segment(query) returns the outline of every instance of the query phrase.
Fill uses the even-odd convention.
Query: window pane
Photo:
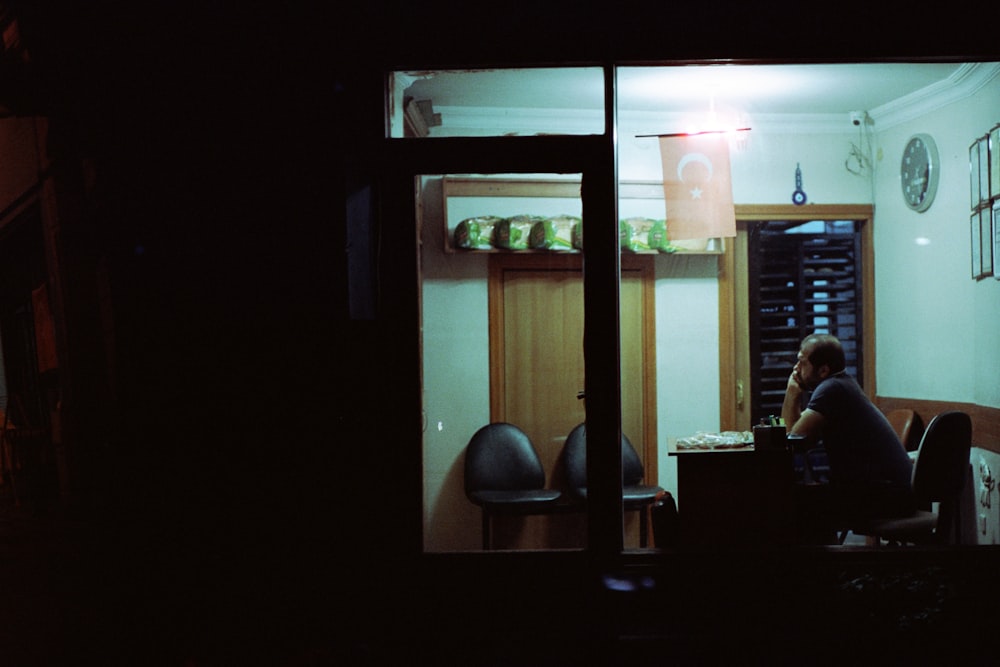
[[[604,130],[603,98],[604,92],[602,69],[598,68],[533,68],[513,69],[394,72],[389,77],[390,96],[389,121],[391,138],[424,137],[526,136],[543,134],[574,135],[602,134]],[[517,103],[511,104],[516,92]]]
[[[424,550],[430,552],[500,550],[581,549],[587,545],[587,519],[584,506],[569,492],[562,460],[563,446],[572,428],[584,420],[584,403],[576,397],[583,388],[583,306],[582,255],[574,243],[582,210],[579,174],[475,175],[426,175],[421,177],[421,281],[424,432],[423,436]],[[499,422],[511,423],[527,438],[540,475],[533,508],[501,507],[484,523],[483,496],[475,492],[501,489],[504,465],[515,462],[512,453],[489,454],[487,477],[500,485],[478,484],[476,475],[466,473],[473,438],[487,425]],[[499,452],[499,440],[489,444]]]

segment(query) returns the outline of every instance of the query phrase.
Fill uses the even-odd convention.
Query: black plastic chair
[[[537,453],[528,436],[518,427],[510,423],[498,422],[481,427],[472,437],[467,445],[464,469],[464,485],[467,498],[482,509],[482,542],[484,551],[492,548],[491,529],[492,517],[497,514],[517,514],[524,515],[544,513],[561,498],[562,492],[545,488],[545,472]]]
[[[960,497],[969,475],[972,425],[969,415],[960,411],[948,411],[935,416],[925,430],[918,449],[912,474],[912,487],[920,509],[906,517],[868,520],[850,528],[853,533],[874,538],[877,546],[882,539],[890,542],[916,544],[961,544]],[[938,503],[937,512],[933,511],[933,503]]]
[[[898,408],[888,412],[886,416],[907,452],[913,452],[918,449],[924,430],[923,423],[918,414],[912,409]]]
[[[623,508],[627,511],[636,511],[640,513],[640,547],[646,547],[648,543],[648,510],[664,491],[662,487],[644,484],[644,467],[630,440],[622,433],[622,474]],[[578,501],[587,501],[586,450],[586,423],[581,423],[570,432],[564,445],[563,456],[567,481],[572,492]]]

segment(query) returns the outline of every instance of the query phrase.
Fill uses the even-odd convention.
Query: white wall
[[[680,256],[658,259],[656,269],[657,397],[658,483],[677,497],[676,459],[668,455],[667,444],[670,440],[704,431],[718,431],[720,422],[719,405],[719,348],[717,258],[713,256]]]
[[[859,144],[859,137],[845,115],[843,127],[801,121],[784,125],[769,122],[738,136],[731,144],[731,159],[734,202],[744,204],[790,204],[795,185],[795,172],[797,164],[801,167],[804,191],[808,194],[808,203],[870,203],[872,199],[870,179],[850,173],[844,165],[851,151],[852,143]],[[655,138],[636,138],[636,135],[660,133],[671,127],[670,121],[651,114],[622,114],[619,125],[619,177],[623,180],[663,180],[658,143]]]
[[[906,124],[876,132],[882,158],[875,161],[875,174],[856,175],[844,167],[853,146],[861,143],[858,131],[846,122],[843,130],[753,130],[732,153],[733,189],[736,203],[790,203],[796,167],[799,163],[809,203],[871,203],[875,204],[877,390],[880,395],[971,402],[1000,408],[1000,350],[995,333],[1000,330],[1000,282],[971,280],[968,216],[968,144],[1000,120],[1000,81],[995,81],[975,97]],[[440,181],[427,177],[424,186],[422,245],[424,380],[424,524],[425,548],[430,551],[479,549],[479,511],[465,498],[462,485],[463,450],[473,432],[489,420],[487,256],[443,253]],[[719,428],[717,260],[712,256],[664,257],[656,258],[657,406],[659,449],[659,484],[676,494],[676,471],[665,447],[669,438]],[[903,143],[916,131],[934,134],[944,162],[937,201],[925,214],[912,213],[902,203],[897,172]],[[662,180],[659,152],[655,140],[635,139],[633,135],[663,131],[656,118],[623,115],[619,129],[621,180]],[[930,245],[915,245],[916,236],[929,238]]]
[[[914,120],[877,133],[884,158],[877,166],[875,207],[877,391],[880,395],[973,403],[1000,408],[1000,282],[990,279],[976,282],[971,279],[971,259],[968,148],[975,138],[984,134],[1000,120],[1000,80],[995,79],[972,98],[955,103]],[[942,165],[937,198],[927,211],[918,214],[906,208],[901,197],[898,170],[904,144],[914,133],[929,133],[936,141]],[[927,239],[927,245],[917,245],[917,238]]]
[[[463,496],[463,448],[477,429],[489,421],[489,352],[487,286],[487,259],[485,255],[456,254],[448,256],[443,251],[443,233],[439,225],[426,224],[422,230],[422,251],[421,255],[423,286],[422,314],[424,410],[424,548],[430,551],[465,550],[480,548],[479,511]],[[440,179],[425,179],[424,196],[425,220],[442,221]]]

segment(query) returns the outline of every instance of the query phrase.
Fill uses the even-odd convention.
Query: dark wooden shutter
[[[780,414],[786,384],[801,341],[807,335],[817,332],[834,334],[843,342],[848,372],[862,382],[862,302],[860,234],[855,223],[842,221],[806,224],[822,227],[824,233],[798,233],[794,231],[800,223],[773,221],[759,223],[751,230],[749,246],[749,265],[750,341],[752,396],[752,422],[757,423],[762,418]]]

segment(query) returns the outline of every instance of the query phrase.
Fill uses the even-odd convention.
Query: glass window
[[[389,78],[389,125],[391,138],[417,137],[421,138],[553,135],[598,135],[604,133],[604,90],[602,69],[598,68],[527,68],[519,69],[408,71],[390,73]]]
[[[567,405],[547,406],[558,415],[548,432],[526,429],[543,463],[546,488],[565,490],[558,455],[572,425],[583,421],[582,377],[570,374],[572,389],[550,389],[545,351],[561,345],[579,352],[583,342],[546,333],[555,316],[506,283],[545,271],[549,278],[583,258],[572,237],[551,227],[542,238],[569,248],[496,247],[487,230],[500,219],[525,216],[523,229],[505,225],[506,234],[530,238],[532,217],[583,216],[578,174],[558,173],[555,144],[579,142],[581,169],[604,175],[590,182],[611,188],[617,174],[617,213],[609,196],[595,232],[611,232],[587,251],[589,277],[611,265],[603,254],[591,263],[596,246],[621,257],[618,295],[621,316],[588,326],[588,341],[619,342],[621,427],[646,464],[646,482],[661,486],[690,508],[699,495],[693,487],[682,490],[675,443],[686,436],[735,430],[745,436],[753,386],[738,360],[748,339],[747,294],[739,290],[752,271],[747,242],[747,220],[788,220],[795,224],[783,237],[802,243],[813,233],[847,238],[859,230],[842,208],[895,211],[899,204],[898,184],[874,169],[910,131],[914,121],[903,112],[915,91],[936,90],[942,80],[956,91],[939,97],[942,106],[973,93],[959,86],[969,73],[992,82],[997,68],[944,63],[881,65],[695,65],[618,68],[614,151],[604,152],[613,139],[604,133],[602,69],[574,68],[394,72],[390,77],[390,137],[467,137],[463,142],[420,142],[420,155],[460,154],[456,169],[482,169],[476,174],[424,175],[420,179],[424,452],[424,547],[428,552],[483,549],[479,508],[466,497],[462,467],[465,449],[477,429],[500,418],[531,424],[531,400],[511,412],[504,382],[544,389]],[[682,182],[726,176],[737,221],[733,234],[678,235],[667,207],[666,176],[680,174]],[[852,290],[818,269],[810,287],[810,327],[837,331],[850,344],[874,318],[874,312],[841,313],[839,302],[875,288],[870,276]],[[728,157],[724,172],[690,149],[668,170],[660,137],[688,133],[727,133]],[[586,543],[554,540],[549,528],[525,529],[527,520],[504,518],[491,538],[498,549],[579,548]],[[477,137],[550,135],[593,136],[540,138],[521,166],[549,173],[490,174],[496,151],[511,142],[478,142]],[[915,266],[905,227],[884,225],[880,227],[879,261],[891,266]],[[896,377],[908,372],[889,354],[883,367],[896,396],[906,396]],[[874,378],[874,355],[858,347],[856,375]],[[874,252],[871,215],[862,211],[864,236],[857,252]],[[608,416],[611,400],[589,406],[591,425]],[[584,524],[575,536],[601,540],[606,532]],[[783,327],[800,327],[802,316],[779,313]],[[583,305],[582,291],[571,293],[565,313]],[[626,515],[624,548],[635,547]],[[719,491],[714,481],[703,488],[713,501]],[[795,351],[798,332],[781,346]],[[531,195],[525,181],[549,191]],[[703,197],[706,188],[694,185],[690,193]],[[520,353],[534,361],[519,367]],[[886,328],[897,318],[882,317]]]
[[[424,437],[424,551],[579,549],[587,547],[587,520],[585,508],[568,488],[563,451],[569,431],[584,420],[584,402],[577,397],[584,387],[580,174],[482,175],[421,175],[419,182],[422,215],[421,278]]]

